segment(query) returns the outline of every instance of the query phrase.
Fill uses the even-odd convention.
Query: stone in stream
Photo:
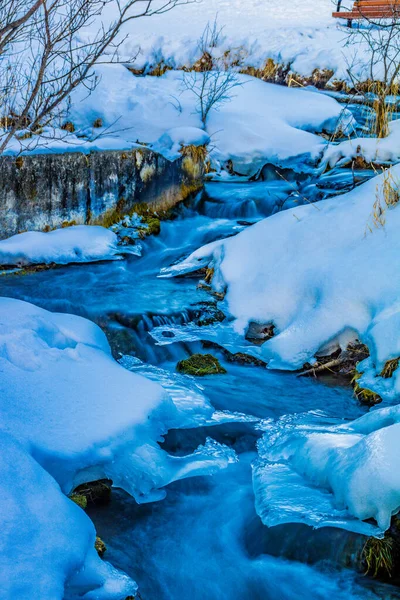
[[[195,376],[203,376],[215,374],[225,374],[227,371],[222,367],[217,358],[209,354],[194,354],[187,359],[181,360],[177,365],[177,370],[182,373]]]

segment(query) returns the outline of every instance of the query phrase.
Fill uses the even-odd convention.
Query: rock
[[[218,309],[216,302],[200,302],[194,305],[195,310],[193,318],[194,322],[199,326],[207,326],[216,323],[221,322],[225,320],[225,315],[222,311]]]
[[[241,364],[242,365],[250,365],[262,367],[266,367],[267,363],[262,360],[242,352],[234,353],[229,352],[227,349],[214,342],[206,340],[202,340],[202,344],[204,348],[213,348],[217,349],[224,354],[224,356],[228,362]]]
[[[95,544],[95,548],[97,552],[100,557],[104,557],[103,556],[107,549],[105,544],[101,539],[100,537],[96,536]]]
[[[352,379],[352,383],[355,395],[359,402],[371,406],[373,406],[382,402],[382,398],[378,394],[367,388],[363,388],[358,384],[358,380],[362,374],[356,373]]]
[[[79,486],[74,490],[73,495],[77,495],[85,497],[87,501],[87,505],[101,505],[108,504],[111,499],[111,491],[112,481],[105,479],[100,480],[86,483]]]
[[[266,341],[274,337],[275,331],[275,327],[272,323],[268,323],[264,324],[254,322],[250,322],[248,328],[246,335],[246,339],[257,345],[262,345]]]
[[[195,376],[203,376],[215,374],[225,374],[226,370],[222,367],[217,358],[216,358],[210,354],[195,354],[187,359],[180,361],[177,365],[177,370],[182,373]]]

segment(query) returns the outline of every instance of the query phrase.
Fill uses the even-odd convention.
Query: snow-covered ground
[[[217,15],[219,25],[224,28],[219,50],[221,54],[226,50],[234,50],[243,47],[244,64],[256,67],[262,67],[268,58],[273,58],[277,63],[290,64],[293,71],[309,77],[315,68],[334,70],[336,79],[346,78],[346,66],[342,52],[344,34],[342,29],[331,15],[337,5],[330,0],[250,0],[244,4],[241,0],[200,0],[185,6],[180,6],[168,13],[145,19],[132,20],[126,27],[123,33],[128,35],[121,49],[121,54],[126,60],[140,52],[135,62],[135,67],[155,65],[162,60],[173,67],[192,64],[201,57],[196,43],[208,22],[213,22]],[[111,5],[105,15],[110,22],[113,17],[113,10]],[[343,7],[350,6],[352,0],[344,0]]]
[[[0,432],[2,452],[0,471],[2,502],[0,543],[1,549],[0,587],[5,598],[19,598],[27,600],[33,596],[46,600],[81,597],[87,599],[119,599],[135,592],[135,584],[99,559],[93,547],[95,534],[93,526],[82,510],[64,496],[80,483],[102,477],[111,478],[116,486],[124,488],[140,503],[165,497],[164,486],[172,481],[195,475],[210,474],[236,460],[234,451],[209,439],[191,455],[174,457],[162,450],[156,442],[169,428],[192,427],[212,420],[213,410],[199,391],[186,394],[175,392],[169,395],[159,384],[121,366],[113,359],[104,333],[90,321],[73,315],[50,313],[31,304],[13,299],[0,298],[0,389],[1,417]]]
[[[118,239],[116,234],[100,226],[89,226],[82,225],[62,228],[45,233],[33,231],[25,232],[0,241],[0,266],[24,266],[36,264],[47,264],[51,263],[60,264],[91,262],[106,260],[113,260],[122,258],[121,252],[122,248],[117,246]]]
[[[63,144],[66,151],[81,149],[88,151],[94,148],[117,147],[124,148],[133,146],[137,142],[150,144],[171,159],[177,158],[182,145],[190,143],[198,145],[207,142],[211,137],[212,157],[217,167],[232,159],[234,169],[246,175],[253,175],[267,162],[282,166],[290,163],[292,169],[311,170],[321,157],[327,141],[315,134],[322,132],[333,133],[339,125],[345,131],[352,132],[353,117],[335,99],[310,91],[286,88],[269,84],[248,76],[239,76],[239,86],[233,89],[231,101],[210,112],[204,132],[200,116],[196,110],[196,98],[191,90],[184,89],[182,72],[168,72],[162,77],[136,77],[121,65],[104,65],[97,68],[100,79],[98,86],[89,97],[83,87],[73,94],[69,117],[78,132],[94,142],[86,142],[72,134],[67,142],[58,140],[54,149],[59,151]],[[104,127],[93,129],[93,123],[100,119]],[[18,150],[21,142],[15,142],[9,153]],[[52,142],[48,142],[46,150],[52,150]]]

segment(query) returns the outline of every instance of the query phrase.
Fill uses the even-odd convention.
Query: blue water
[[[184,453],[196,447],[209,435],[233,447],[239,455],[239,461],[211,478],[200,477],[171,484],[165,501],[139,506],[122,491],[115,491],[111,506],[91,510],[90,514],[108,549],[106,556],[113,564],[129,573],[139,584],[143,600],[331,600],[400,598],[400,593],[389,586],[377,584],[346,566],[362,548],[363,539],[347,532],[330,529],[315,531],[305,526],[282,526],[268,530],[255,514],[250,462],[256,457],[256,441],[260,434],[254,424],[242,423],[194,429],[183,432],[172,431],[165,439],[165,448],[172,453]],[[157,277],[160,269],[187,255],[202,244],[237,233],[245,226],[243,220],[253,222],[274,211],[274,203],[261,200],[268,188],[219,188],[208,186],[207,195],[182,211],[176,220],[162,224],[161,236],[146,241],[142,258],[130,256],[126,261],[64,267],[23,276],[4,276],[0,278],[0,294],[26,300],[50,310],[75,313],[93,319],[107,331],[113,344],[134,355],[149,363],[174,371],[177,361],[202,348],[199,342],[158,347],[149,333],[153,327],[165,323],[186,324],[195,305],[211,299],[204,291],[196,289],[196,279],[161,279]],[[227,363],[219,354],[228,374],[204,378],[201,382],[206,395],[215,409],[249,414],[264,419],[311,410],[322,410],[332,417],[352,419],[365,412],[347,387],[270,371],[263,368]],[[334,173],[318,184],[310,180],[304,184],[314,199],[335,192]],[[279,186],[279,203],[284,192],[290,204],[294,190]],[[345,174],[341,186],[349,185],[349,176]],[[271,198],[277,184],[270,185]]]

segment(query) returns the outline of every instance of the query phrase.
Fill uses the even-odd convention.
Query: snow
[[[93,525],[82,509],[63,495],[55,481],[19,444],[8,435],[0,431],[1,452],[0,457],[0,491],[2,500],[0,546],[0,584],[3,598],[29,600],[34,597],[44,600],[61,600],[66,597],[73,598],[118,600],[136,592],[137,587],[135,583],[99,558],[94,548],[95,532]],[[65,589],[69,592],[64,596]]]
[[[339,167],[348,163],[352,160],[358,157],[364,158],[367,163],[384,164],[396,163],[400,161],[400,120],[389,122],[389,132],[387,137],[381,139],[364,137],[362,138],[354,138],[335,144],[330,145],[326,149],[322,163],[324,167],[328,166],[332,168],[335,166]]]
[[[195,146],[207,146],[210,142],[210,137],[205,131],[195,127],[175,127],[165,132],[155,144],[154,143],[153,149],[158,151],[168,158],[172,160],[177,157],[184,146],[194,145]]]
[[[334,526],[369,535],[382,536],[383,532],[389,528],[392,515],[398,512],[400,505],[400,477],[395,466],[399,450],[400,421],[399,406],[374,411],[348,424],[331,423],[321,414],[306,414],[281,418],[278,422],[265,427],[266,431],[258,446],[259,458],[253,466],[253,482],[256,499],[256,510],[267,527],[290,522],[302,522],[317,527]],[[365,521],[373,518],[375,523]]]
[[[66,585],[67,598],[106,599],[121,598],[135,591],[137,585],[105,563],[101,563],[93,549],[95,533],[92,525],[82,510],[64,496],[81,483],[107,477],[131,494],[139,503],[165,498],[164,487],[173,481],[191,476],[211,474],[237,460],[234,451],[210,439],[188,456],[171,456],[157,444],[169,429],[190,426],[213,419],[213,410],[198,390],[196,404],[182,403],[182,393],[169,393],[157,383],[123,367],[113,359],[105,334],[90,321],[73,315],[52,313],[20,300],[0,298],[0,434],[3,452],[0,463],[2,497],[5,503],[0,541],[3,548],[0,581],[2,591],[12,585],[19,592],[6,597],[30,598],[32,593],[45,600],[63,599]],[[16,561],[25,577],[10,575]]]
[[[196,97],[190,89],[184,89],[182,72],[170,71],[159,77],[136,77],[121,65],[99,65],[96,70],[100,78],[98,86],[89,97],[84,88],[78,88],[72,96],[72,104],[69,117],[81,135],[93,136],[93,122],[99,118],[103,121],[104,145],[109,137],[114,142],[119,136],[121,148],[131,146],[138,142],[150,143],[155,150],[163,151],[169,159],[177,158],[182,144],[205,144],[211,137],[212,157],[216,167],[232,159],[234,170],[245,175],[253,175],[267,162],[281,166],[289,164],[296,170],[311,171],[321,157],[327,141],[314,133],[319,132],[334,132],[339,121],[344,131],[351,131],[353,120],[351,114],[334,99],[312,91],[280,87],[249,76],[238,75],[240,85],[233,90],[231,101],[210,112],[204,133],[200,117],[196,110]]]
[[[106,260],[113,260],[121,258],[121,248],[118,248],[116,234],[100,226],[90,226],[80,225],[59,229],[45,233],[33,231],[21,233],[0,241],[0,265],[14,265],[23,266],[37,264],[47,264],[51,263],[62,264],[92,262]]]
[[[179,263],[162,271],[162,277],[193,271],[207,265],[215,269],[213,286],[216,291],[227,290],[224,307],[233,319],[231,326],[237,334],[244,335],[250,322],[275,323],[276,335],[261,346],[260,356],[273,368],[294,370],[313,360],[317,352],[330,352],[339,346],[345,347],[351,339],[357,337],[369,345],[372,359],[364,368],[374,376],[379,374],[386,360],[399,355],[399,307],[400,277],[396,258],[400,250],[398,231],[400,220],[400,206],[387,207],[382,196],[383,187],[391,180],[394,188],[398,188],[400,167],[396,166],[384,175],[377,176],[349,193],[312,205],[305,205],[276,214],[241,232],[235,237],[209,244],[201,248]],[[383,225],[373,221],[377,201],[385,211]],[[390,386],[397,385],[397,379],[392,379]]]
[[[168,13],[146,19],[132,20],[121,33],[128,36],[119,52],[126,61],[140,53],[135,60],[135,68],[154,65],[162,61],[174,68],[192,64],[201,57],[196,43],[208,22],[213,22],[217,15],[219,25],[224,28],[217,51],[220,56],[227,50],[240,51],[245,65],[261,68],[269,57],[282,64],[291,64],[292,71],[308,76],[316,69],[333,69],[336,78],[346,78],[346,65],[342,52],[344,33],[337,20],[331,16],[335,6],[331,0],[269,0],[267,4],[261,0],[249,0],[244,7],[241,0],[202,0],[180,7]],[[104,16],[107,22],[113,18],[113,10],[111,5]],[[351,6],[352,0],[344,0],[343,7]]]

